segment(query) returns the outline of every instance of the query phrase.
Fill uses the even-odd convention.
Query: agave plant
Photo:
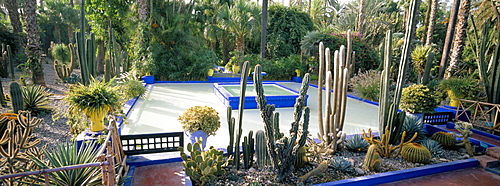
[[[49,98],[50,94],[49,92],[48,92],[46,87],[38,85],[29,85],[31,86],[26,86],[21,89],[22,90],[22,94],[24,101],[24,110],[31,111],[31,113],[35,114],[47,111],[50,111],[51,109],[48,104],[49,102],[48,96]]]
[[[438,157],[443,153],[443,149],[440,143],[434,140],[428,139],[420,142],[421,145],[425,147],[430,151],[432,156],[434,157]]]
[[[404,140],[406,140],[410,139],[414,134],[418,132],[418,136],[415,139],[416,142],[421,141],[425,139],[425,135],[426,133],[424,129],[422,121],[419,117],[411,115],[407,115],[403,123],[403,126],[401,131],[406,131],[407,137],[408,138]]]
[[[31,158],[36,164],[39,168],[47,169],[48,168],[53,168],[90,163],[95,163],[99,161],[96,158],[97,152],[96,142],[85,143],[79,147],[76,142],[72,143],[67,142],[63,144],[56,144],[55,149],[51,150],[44,150],[45,158],[49,161],[45,161],[38,158]],[[49,175],[54,179],[51,184],[78,185],[94,185],[99,184],[100,174],[100,167],[88,167],[90,168],[75,169],[49,173]]]
[[[342,171],[343,171],[351,167],[351,163],[347,158],[340,156],[336,156],[332,161],[332,166],[336,169]]]
[[[369,146],[369,143],[358,134],[356,134],[351,138],[347,140],[346,139],[345,146],[346,146],[348,150],[355,151],[361,151]]]

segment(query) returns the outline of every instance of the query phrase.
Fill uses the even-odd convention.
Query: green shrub
[[[403,88],[400,103],[400,107],[403,111],[413,113],[417,113],[434,112],[434,108],[436,108],[439,103],[436,98],[427,86],[423,85],[412,85],[406,88]]]
[[[217,111],[214,108],[206,106],[196,106],[188,108],[184,111],[182,115],[178,117],[178,121],[182,124],[182,127],[185,131],[194,132],[198,130],[202,130],[204,132],[209,135],[215,135],[215,133],[220,127],[220,118]]]
[[[358,74],[352,78],[351,78],[349,82],[349,86],[354,92],[359,94],[362,98],[370,100],[377,101],[379,100],[380,84],[380,72],[375,70],[369,70]]]
[[[53,60],[57,60],[63,63],[66,63],[70,61],[70,52],[67,46],[68,45],[62,44],[55,44],[52,49],[51,55]]]
[[[479,80],[471,78],[463,78],[454,77],[440,81],[438,87],[439,92],[445,92],[449,90],[450,90],[458,97],[462,99],[475,100],[479,100],[481,99],[480,94],[484,91],[484,87],[480,84]]]

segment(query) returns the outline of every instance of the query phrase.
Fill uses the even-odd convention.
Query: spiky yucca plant
[[[31,111],[31,113],[35,114],[47,111],[50,111],[51,109],[48,104],[49,104],[49,99],[50,93],[48,92],[46,87],[38,85],[29,85],[21,88],[24,101],[24,110]]]
[[[84,143],[79,148],[75,140],[74,144],[68,142],[61,144],[56,144],[55,148],[51,150],[45,150],[44,152],[45,156],[48,161],[36,158],[32,158],[38,167],[43,169],[50,168],[56,168],[65,166],[82,164],[89,163],[95,163],[99,161],[95,158],[97,154],[96,146],[95,142]],[[49,173],[49,175],[57,181],[50,184],[60,184],[62,183],[66,185],[96,185],[100,184],[99,181],[100,167],[88,167],[90,168],[77,169],[61,171]]]

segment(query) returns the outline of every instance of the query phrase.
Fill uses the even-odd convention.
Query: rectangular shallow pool
[[[121,126],[121,134],[125,135],[130,134],[139,134],[169,132],[182,132],[183,130],[177,119],[184,111],[184,110],[193,106],[210,106],[217,110],[221,119],[221,127],[217,132],[215,136],[209,136],[207,146],[212,145],[216,147],[227,147],[229,136],[226,113],[226,107],[215,95],[213,91],[213,83],[156,83],[147,86],[149,90],[145,96],[137,101],[128,115],[127,119],[128,123]],[[361,133],[361,130],[371,128],[374,132],[378,132],[378,107],[355,99],[348,98],[344,131],[348,134]],[[264,126],[258,109],[245,109],[243,116],[243,135],[246,136],[251,129],[254,133],[258,130],[264,130]],[[311,109],[309,130],[313,138],[317,136],[318,131],[317,104],[317,93],[318,89],[310,86],[308,92],[309,98],[308,105]],[[293,107],[276,108],[280,115],[280,130],[285,133],[290,129],[290,125],[293,119]],[[277,84],[285,86],[296,91],[300,89],[301,84],[292,82],[276,82]],[[238,110],[233,110],[232,116],[238,119]]]
[[[279,84],[275,83],[264,83],[263,87],[268,105],[269,104],[274,104],[276,108],[285,107],[294,107],[295,102],[299,95],[299,92]],[[239,109],[240,91],[240,85],[233,83],[214,83],[214,93],[225,106],[230,106],[234,109]],[[248,84],[245,93],[245,100],[244,109],[254,109],[258,108],[256,100],[256,93],[254,90],[254,84]],[[306,106],[307,104],[307,96],[306,98]]]

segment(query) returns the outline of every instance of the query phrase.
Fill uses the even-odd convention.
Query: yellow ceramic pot
[[[459,101],[460,98],[457,96],[456,95],[453,91],[449,90],[448,89],[447,93],[450,100],[450,101],[449,105],[453,107],[458,107],[460,102]]]
[[[240,68],[240,66],[234,65],[232,67],[233,73],[235,73],[235,74],[239,72]]]
[[[208,76],[213,76],[214,72],[214,69],[208,69]]]
[[[103,107],[95,109],[84,109],[84,113],[86,114],[88,118],[91,122],[91,131],[96,132],[101,131],[105,129],[104,124],[104,119],[107,114],[108,114],[109,108],[108,106],[103,106]]]

